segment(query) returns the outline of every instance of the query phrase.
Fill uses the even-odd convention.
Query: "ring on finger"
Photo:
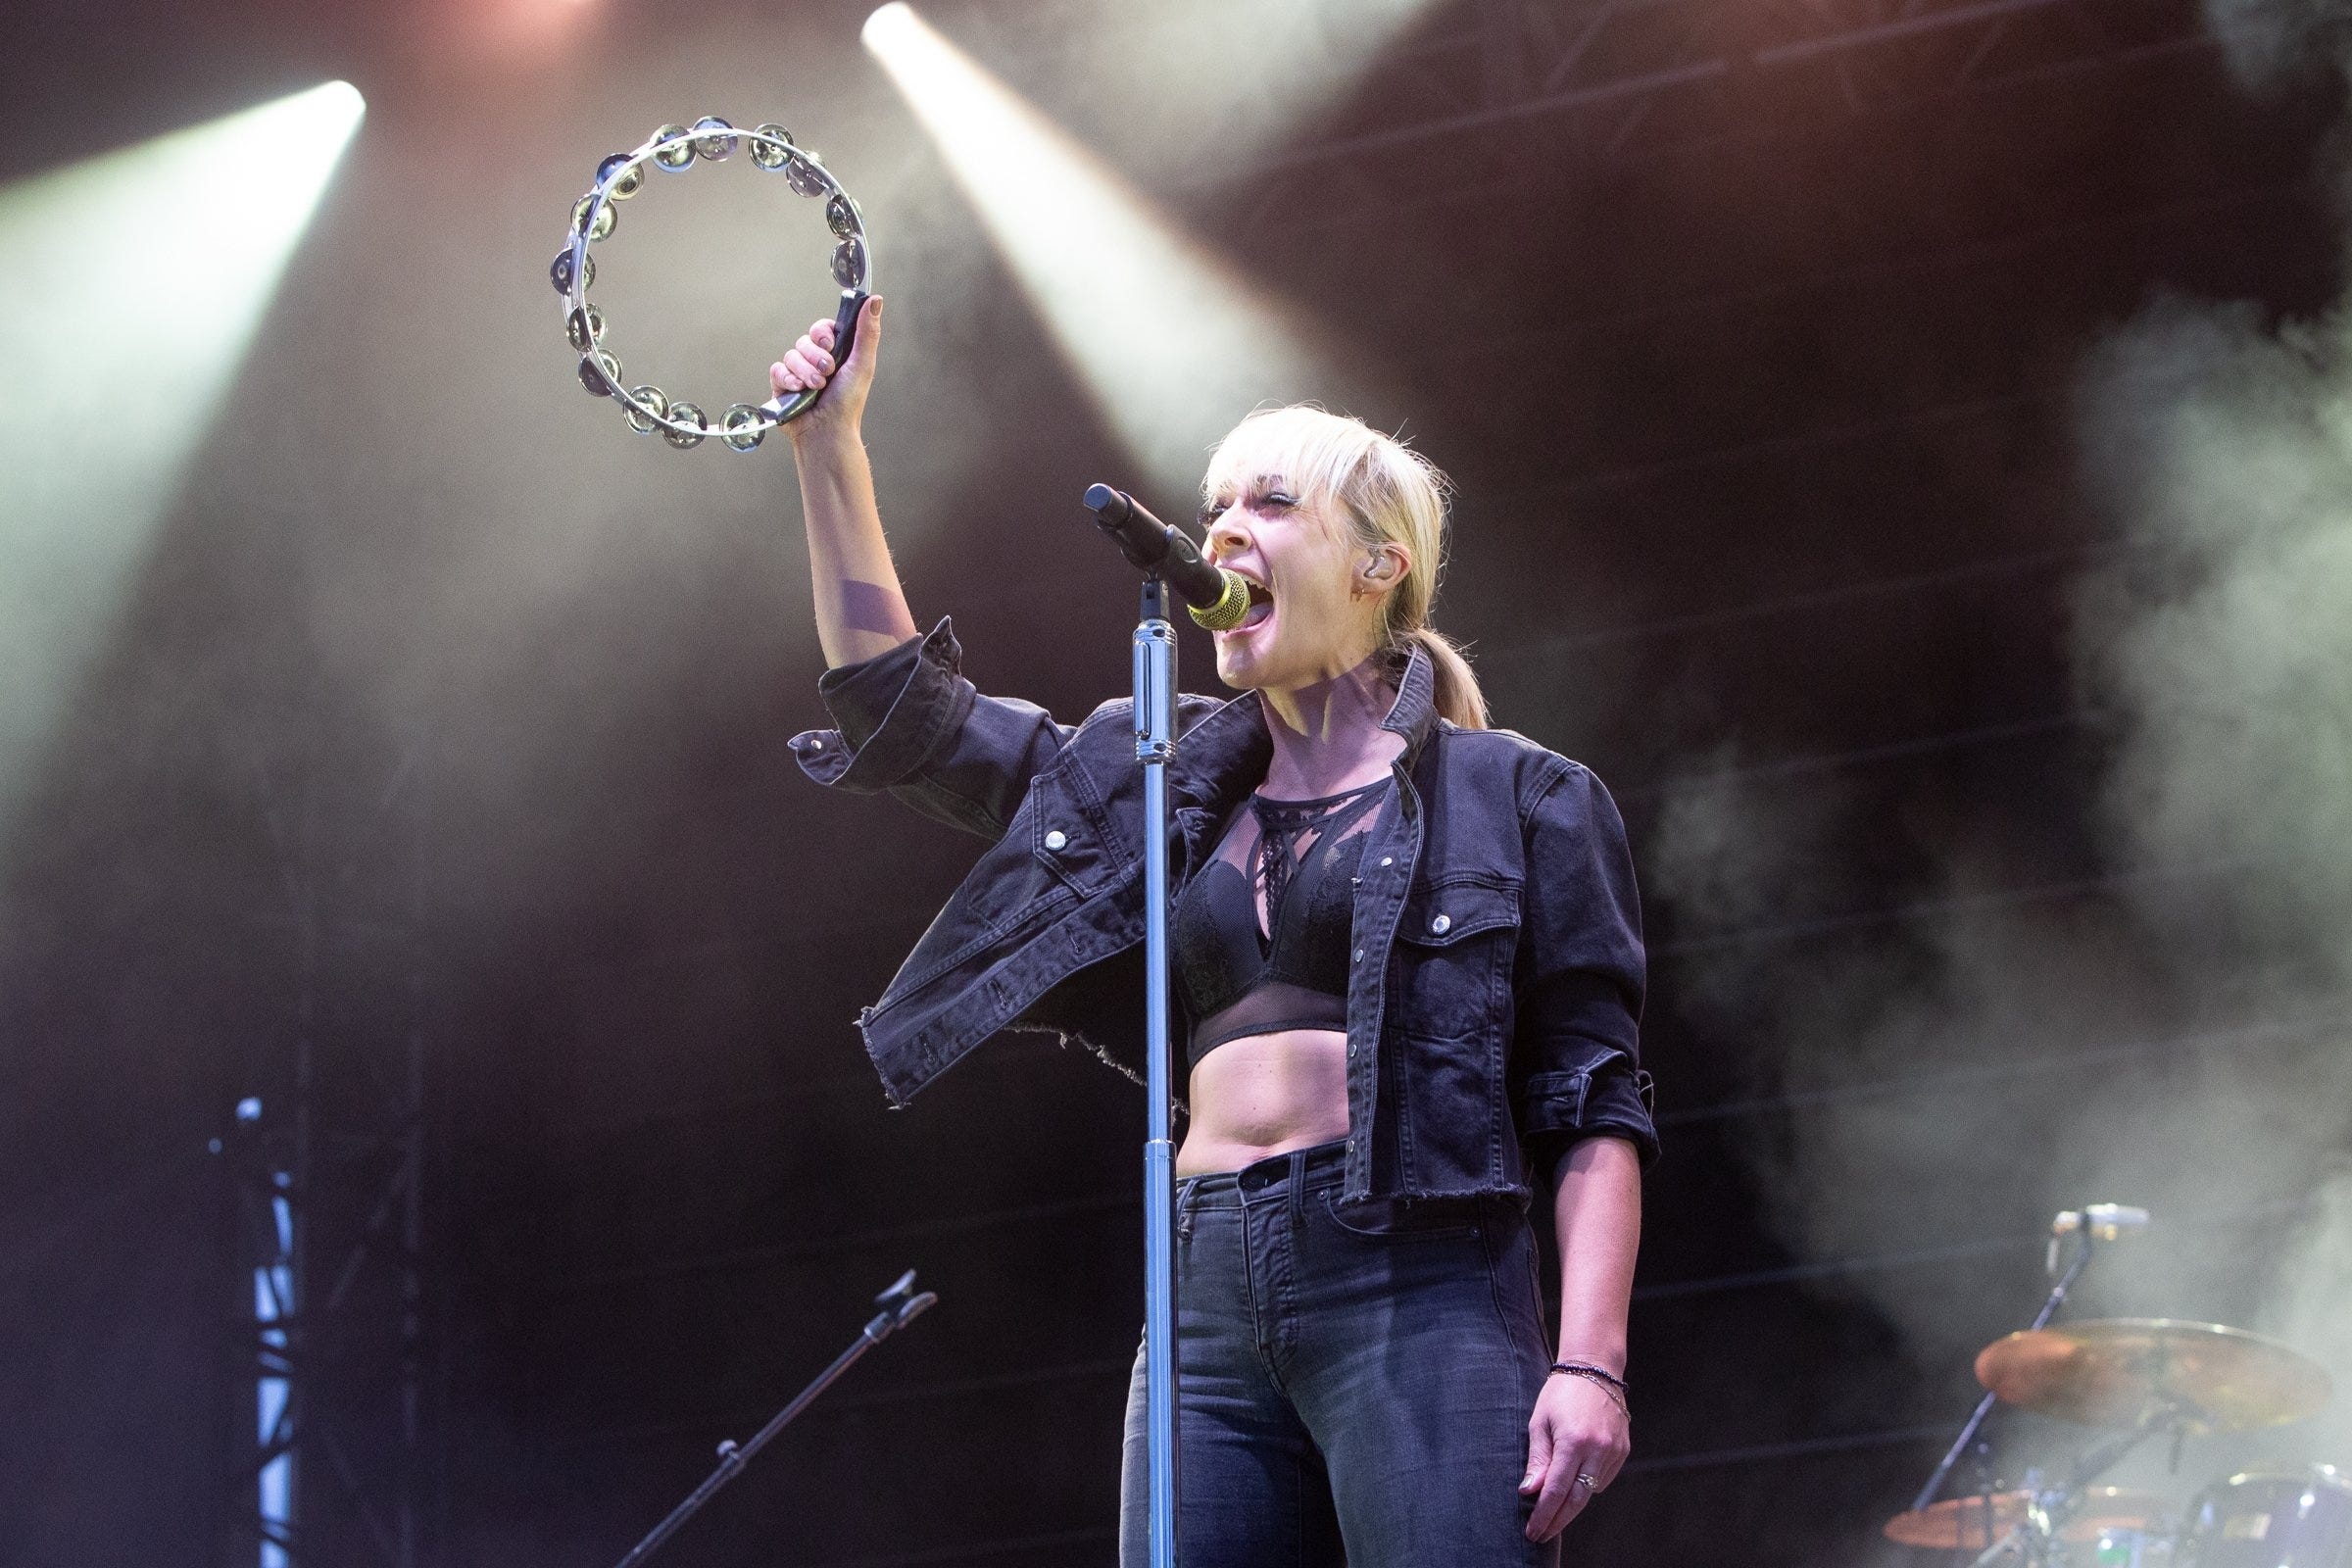
[[[1591,1491],[1595,1491],[1597,1487],[1597,1479],[1589,1473],[1579,1472],[1574,1479],[1576,1485]]]

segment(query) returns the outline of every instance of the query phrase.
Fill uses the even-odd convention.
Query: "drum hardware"
[[[2064,1479],[2051,1486],[2030,1472],[2027,1486],[1925,1503],[1887,1520],[1884,1533],[1898,1544],[1950,1551],[1982,1547],[1978,1568],[2003,1562],[2071,1568],[2352,1568],[2352,1479],[2328,1466],[2249,1471],[2207,1485],[2184,1517],[2176,1519],[2157,1497],[2090,1483],[2149,1438],[2169,1438],[2177,1471],[2184,1439],[2291,1423],[2316,1414],[2332,1396],[2327,1370],[2287,1345],[2225,1325],[2158,1319],[2107,1319],[2017,1332],[1985,1348],[1975,1364],[1989,1400],[2110,1432],[2083,1451]]]
[[[1977,1548],[1997,1544],[2035,1512],[2037,1493],[2022,1488],[1945,1499],[1923,1510],[1902,1512],[1886,1523],[1886,1538],[1900,1544],[1942,1550]],[[2104,1533],[2152,1529],[2167,1512],[2162,1499],[2151,1494],[2111,1487],[2086,1487],[2062,1525],[2051,1520],[2050,1529],[2058,1540],[2079,1544],[2095,1543]]]
[[[2177,1322],[2167,1318],[2108,1318],[2049,1327],[2099,1245],[2147,1226],[2147,1211],[2105,1202],[2061,1213],[2051,1225],[2049,1271],[2057,1276],[2031,1324],[1979,1351],[1975,1371],[1985,1392],[1909,1507],[1886,1522],[1885,1535],[1900,1544],[1957,1552],[1981,1545],[1978,1568],[2006,1560],[2055,1568],[2160,1568],[2180,1552],[2180,1568],[2352,1568],[2352,1484],[2331,1470],[2247,1473],[2206,1487],[2184,1526],[2176,1530],[2157,1498],[2090,1484],[2150,1437],[2169,1437],[2176,1473],[2186,1439],[2300,1421],[2325,1406],[2334,1391],[2325,1368],[2286,1345],[2221,1324]],[[2063,1481],[2048,1487],[2032,1471],[2025,1487],[2004,1489],[1987,1479],[1976,1495],[1936,1500],[1960,1456],[1975,1449],[1982,1467],[1986,1447],[1979,1436],[1997,1403],[2112,1432],[2081,1453]],[[2076,1242],[2063,1274],[2057,1267],[2067,1238]]]
[[[2022,1504],[2013,1506],[2005,1533],[1988,1543],[1974,1562],[1984,1567],[2006,1560],[2072,1568],[2066,1544],[2090,1544],[2121,1536],[2150,1537],[2162,1513],[2161,1503],[2142,1494],[2090,1484],[2152,1436],[2172,1436],[2178,1444],[2179,1429],[2169,1411],[2151,1406],[2136,1425],[2097,1443],[2081,1454],[2062,1481],[2046,1486],[2038,1471],[2029,1471]],[[1934,1513],[1933,1508],[1899,1516],[1885,1528],[1891,1539],[1896,1522]],[[2101,1503],[2115,1502],[2120,1512],[2109,1518]],[[1982,1508],[1983,1497],[1958,1500]],[[1959,1518],[1969,1518],[1969,1508],[1962,1507]],[[1996,1493],[1995,1523],[2000,1513]],[[1954,1543],[1961,1549],[1974,1543]]]

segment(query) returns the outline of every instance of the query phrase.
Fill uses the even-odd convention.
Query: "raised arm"
[[[829,668],[818,686],[838,727],[796,736],[794,749],[804,770],[818,783],[855,792],[887,791],[929,815],[995,841],[1006,832],[1034,775],[1052,762],[1072,734],[1035,705],[980,695],[960,672],[960,649],[944,619],[920,639],[888,550],[861,432],[862,415],[878,357],[882,300],[865,304],[850,356],[835,373],[832,321],[818,321],[771,368],[771,382],[779,397],[816,386],[825,393],[805,416],[789,424],[802,492],[820,644]]]
[[[890,555],[879,513],[870,463],[862,443],[861,420],[879,354],[881,298],[865,303],[847,364],[835,366],[832,321],[818,320],[771,369],[771,387],[781,397],[811,387],[825,387],[824,397],[788,427],[798,470],[809,554],[815,616],[824,658],[833,668],[856,663],[911,640],[918,633]]]

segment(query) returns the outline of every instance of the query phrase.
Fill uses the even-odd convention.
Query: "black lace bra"
[[[1213,1048],[1238,1038],[1298,1028],[1345,1030],[1355,877],[1373,814],[1391,787],[1386,779],[1349,792],[1314,801],[1279,801],[1253,796],[1229,828],[1213,859],[1185,886],[1172,910],[1171,943],[1178,987],[1192,1022],[1188,1060],[1196,1064]]]

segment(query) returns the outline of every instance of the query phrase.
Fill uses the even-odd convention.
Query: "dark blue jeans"
[[[1463,1212],[1433,1228],[1396,1229],[1336,1210],[1345,1151],[1336,1143],[1178,1184],[1179,1554],[1183,1568],[1486,1568],[1490,1565],[1557,1565],[1559,1549],[1524,1539],[1528,1507],[1516,1491],[1527,1457],[1526,1426],[1548,1368],[1533,1235],[1524,1216],[1504,1203]],[[1148,1564],[1143,1362],[1140,1353],[1130,1387],[1123,1467],[1121,1564]]]

